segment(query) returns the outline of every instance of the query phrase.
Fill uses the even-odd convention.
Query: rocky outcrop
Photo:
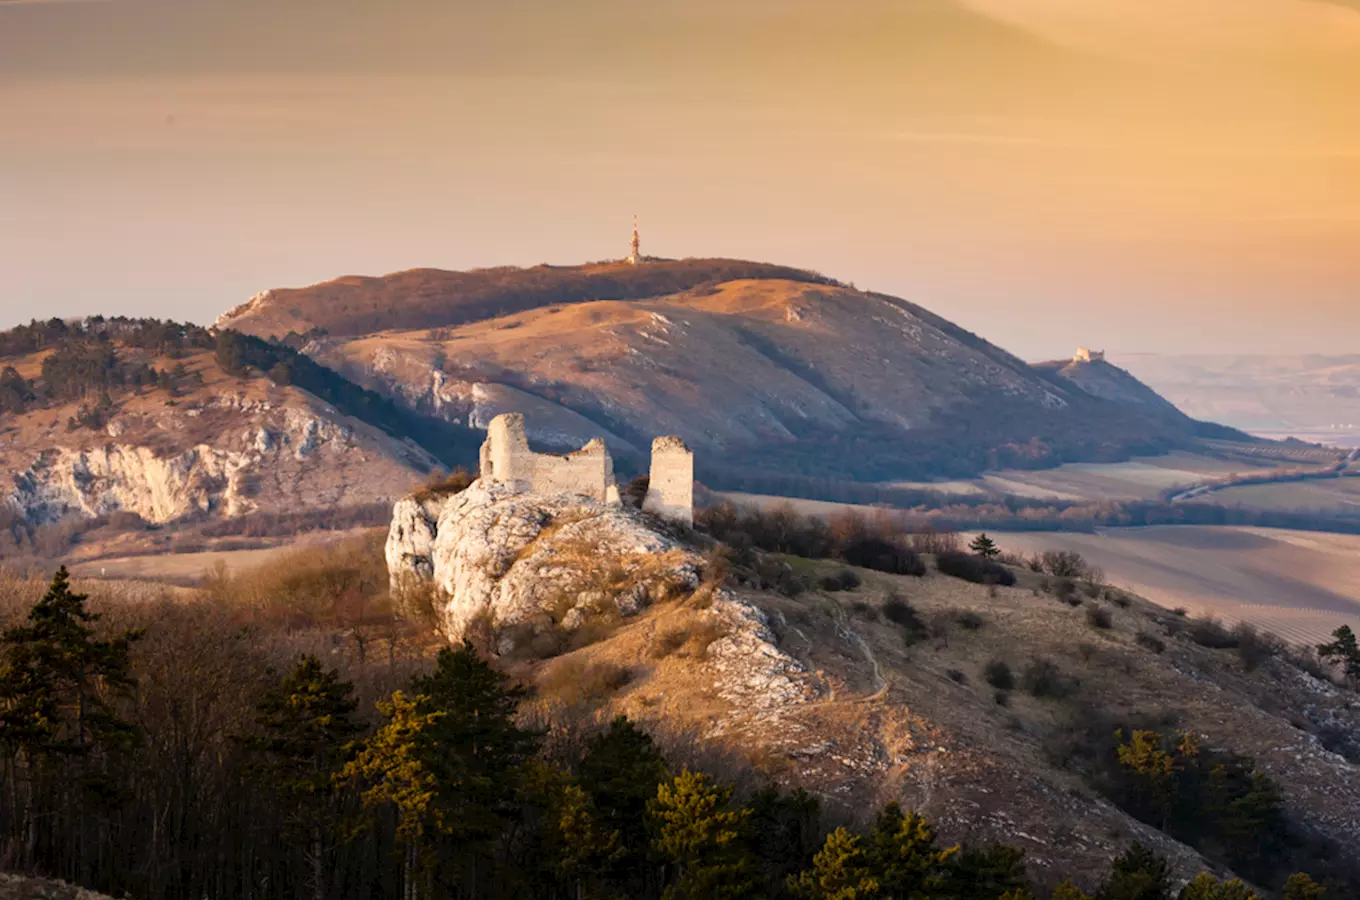
[[[495,629],[507,650],[516,642],[512,632],[522,635],[553,629],[573,630],[593,616],[630,616],[652,601],[699,587],[703,559],[655,527],[637,511],[568,494],[549,496],[519,493],[504,485],[480,482],[447,499],[416,495],[397,502],[385,552],[394,589],[404,591],[426,587],[434,590],[442,631],[452,640],[462,640],[477,623]]]
[[[516,492],[501,484],[477,482],[459,494],[443,497],[420,493],[397,502],[385,552],[394,591],[402,595],[422,592],[431,599],[443,634],[456,642],[480,630],[504,654],[544,638],[629,619],[656,602],[706,591],[702,615],[722,635],[707,648],[720,697],[752,711],[800,703],[818,693],[804,666],[780,649],[765,612],[720,586],[704,583],[704,558],[638,510],[566,494],[549,496]]]
[[[290,388],[269,399],[224,394],[202,403],[186,399],[173,406],[152,407],[147,397],[126,405],[100,432],[78,429],[53,434],[36,429],[13,428],[0,443],[0,470],[8,469],[9,490],[0,492],[0,504],[32,526],[48,524],[70,517],[97,517],[131,511],[150,523],[161,524],[199,515],[234,517],[257,511],[281,512],[336,505],[374,503],[401,494],[435,463],[427,453],[346,416]]]

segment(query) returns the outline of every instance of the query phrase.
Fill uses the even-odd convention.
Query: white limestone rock
[[[494,630],[507,650],[516,640],[506,630],[519,625],[528,633],[554,628],[570,630],[594,615],[631,615],[661,596],[698,587],[702,559],[655,528],[638,511],[567,494],[547,496],[517,492],[508,486],[478,481],[461,493],[444,498],[413,495],[396,504],[385,553],[394,590],[406,591],[426,585],[435,591],[441,629],[450,640],[461,640],[479,619]]]

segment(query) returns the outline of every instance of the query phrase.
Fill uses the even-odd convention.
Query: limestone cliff
[[[804,667],[779,649],[768,620],[760,609],[721,586],[703,583],[704,558],[650,517],[634,509],[567,494],[548,496],[515,492],[501,485],[477,483],[451,496],[413,495],[396,503],[385,552],[394,591],[409,596],[423,591],[431,598],[440,629],[453,642],[475,635],[488,637],[501,654],[515,652],[588,629],[606,627],[633,617],[655,604],[704,592],[703,618],[722,635],[707,649],[719,678],[718,694],[732,701],[758,705],[800,703],[818,693]]]
[[[0,434],[0,471],[7,476],[0,486],[0,505],[31,526],[49,524],[72,516],[97,517],[120,511],[135,513],[148,522],[161,524],[199,515],[237,516],[256,511],[277,512],[376,502],[401,495],[435,463],[427,452],[344,415],[300,390],[255,382],[179,398],[172,403],[151,395],[124,398],[101,429],[73,428],[65,422],[66,408],[36,410],[8,421]]]

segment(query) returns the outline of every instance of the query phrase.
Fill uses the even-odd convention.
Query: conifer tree
[[[995,542],[985,533],[980,533],[969,545],[971,550],[977,555],[990,559],[994,558],[1000,555],[1000,551]]]
[[[1222,882],[1209,873],[1202,873],[1183,888],[1177,900],[1262,900],[1262,898],[1238,879],[1226,882]]]
[[[874,873],[870,856],[862,846],[862,838],[842,828],[838,828],[828,836],[822,849],[815,855],[812,868],[790,879],[790,888],[795,895],[806,900],[874,900],[881,896],[881,886]]]
[[[660,786],[650,809],[655,834],[654,847],[675,869],[677,876],[664,893],[665,900],[731,900],[757,896],[753,862],[745,844],[748,810],[730,808],[732,787],[715,784],[707,775],[686,771]]]
[[[1360,645],[1354,632],[1349,626],[1343,625],[1333,632],[1334,640],[1330,643],[1319,645],[1317,651],[1319,657],[1338,666],[1352,685],[1360,684]]]
[[[610,867],[607,879],[622,893],[638,893],[650,869],[651,844],[648,832],[648,809],[661,784],[671,778],[668,768],[650,736],[638,728],[624,716],[617,716],[608,727],[588,742],[577,769],[581,787],[589,797],[599,818],[600,828],[618,833],[620,837],[620,852]]]
[[[1135,842],[1125,853],[1115,859],[1110,877],[1097,893],[1095,900],[1170,900],[1171,894],[1170,871],[1168,861],[1140,843]]]
[[[1284,900],[1324,900],[1327,894],[1326,890],[1315,882],[1307,873],[1298,872],[1290,876],[1284,886]]]
[[[943,849],[937,848],[935,831],[924,818],[915,812],[904,814],[897,803],[889,803],[879,814],[870,838],[871,846],[870,853],[885,896],[894,900],[922,900],[945,892],[949,874],[948,867],[959,851],[958,846]]]
[[[537,735],[519,728],[512,720],[525,690],[489,666],[467,642],[455,650],[441,650],[432,673],[412,680],[413,698],[397,691],[390,702],[378,706],[387,720],[341,776],[363,780],[368,786],[362,795],[367,806],[390,804],[400,812],[399,834],[414,856],[407,861],[410,871],[418,866],[427,881],[457,882],[465,892],[475,897],[485,888],[482,878],[493,843],[515,822],[524,766],[534,752]]]
[[[285,826],[290,834],[306,842],[313,896],[319,900],[325,896],[327,839],[337,824],[337,813],[333,806],[337,775],[351,756],[350,743],[362,728],[352,718],[358,704],[352,699],[353,686],[341,680],[336,670],[327,671],[316,657],[308,655],[301,658],[292,671],[268,688],[257,707],[257,732],[245,741],[258,757],[250,771],[262,785],[285,804],[286,814]]]
[[[58,820],[48,817],[47,826],[68,822],[76,836],[75,859],[58,861],[66,876],[86,883],[94,838],[86,825],[90,813],[115,807],[124,793],[111,764],[136,743],[136,730],[114,709],[114,702],[129,692],[134,683],[130,671],[130,649],[141,633],[131,630],[109,640],[96,640],[93,625],[99,617],[85,609],[86,596],[72,592],[67,570],[61,566],[44,596],[32,607],[25,623],[7,630],[0,638],[0,744],[4,748],[12,777],[25,783],[11,787],[8,819],[14,828],[27,831],[29,854],[36,851],[35,805],[40,794],[62,812]]]
[[[993,900],[1006,894],[1025,891],[1029,886],[1023,851],[1009,845],[995,844],[976,849],[964,850],[953,857],[949,870],[947,895],[955,900]]]

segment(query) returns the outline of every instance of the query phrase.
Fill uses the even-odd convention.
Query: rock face
[[[73,516],[93,517],[132,511],[148,522],[162,524],[197,515],[238,516],[257,511],[278,512],[382,501],[401,494],[435,463],[427,453],[341,414],[295,388],[274,388],[264,392],[257,387],[208,399],[182,398],[172,407],[150,396],[130,398],[100,431],[53,428],[43,418],[60,419],[60,414],[37,410],[24,416],[0,440],[0,469],[10,483],[0,490],[0,505],[30,525],[45,525]]]
[[[461,640],[479,622],[495,630],[507,651],[522,637],[554,629],[573,630],[593,616],[629,616],[653,601],[695,589],[700,583],[702,558],[653,526],[638,511],[568,494],[548,496],[520,493],[504,485],[478,481],[461,493],[445,498],[414,495],[397,502],[385,552],[394,589],[404,591],[426,587],[433,590],[442,630],[451,640]]]
[[[780,649],[766,613],[722,587],[702,584],[704,561],[698,552],[662,531],[655,521],[631,507],[603,503],[579,496],[518,493],[503,485],[478,481],[461,493],[443,497],[416,494],[397,502],[385,552],[394,592],[428,591],[444,635],[457,642],[479,629],[492,636],[499,652],[509,653],[526,644],[631,617],[653,603],[680,597],[698,590],[711,592],[702,614],[722,636],[708,648],[719,696],[752,711],[800,704],[818,695],[819,689],[803,665]]]

